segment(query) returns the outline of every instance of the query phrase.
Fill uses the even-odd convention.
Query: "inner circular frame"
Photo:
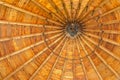
[[[66,30],[67,36],[72,37],[74,37],[81,33],[82,33],[83,29],[83,26],[81,24],[74,22],[71,22],[67,23],[65,27],[66,27]]]
[[[70,59],[71,58],[67,58],[57,54],[57,53],[53,51],[54,50],[50,48],[47,41],[45,40],[48,39],[48,40],[50,39],[46,38],[45,31],[46,31],[46,27],[44,25],[43,27],[44,31],[43,32],[44,36],[43,34],[44,40],[44,41],[49,50],[56,56],[60,56],[58,57],[69,60],[78,60],[88,57],[86,56],[90,56],[93,55],[96,49],[99,48],[99,45],[101,45],[102,39],[103,30],[102,29],[102,25],[99,26],[99,27],[101,31],[99,34],[100,37],[98,41],[98,45],[97,44],[94,50],[90,52],[91,53],[83,57]],[[78,23],[79,24],[78,29],[78,33],[77,34],[80,32],[82,33],[80,34],[84,33],[84,31],[85,27],[84,29],[85,25],[84,27],[83,25]],[[79,36],[79,35],[78,34],[78,36]],[[79,30],[80,30],[80,31],[79,31]]]

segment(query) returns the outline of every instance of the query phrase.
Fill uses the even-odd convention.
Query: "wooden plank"
[[[81,4],[82,0],[79,0],[76,11],[75,10],[75,15],[73,20],[76,21],[76,19],[78,15],[78,13],[79,13],[81,8]]]
[[[64,1],[65,0],[60,0],[62,4],[62,5],[67,17],[67,22],[70,18],[70,14],[69,16],[68,9],[67,10],[66,5]]]
[[[118,46],[120,46],[120,43],[118,43],[112,40],[105,38],[102,37],[102,40],[111,44]],[[88,36],[90,36],[95,38],[100,39],[100,36],[97,36],[93,34],[89,33],[84,33]]]
[[[120,77],[118,73],[109,65],[108,64],[96,51],[94,52],[96,55],[107,67],[108,68],[113,72],[113,75],[114,73],[119,80],[120,78]],[[90,51],[94,51],[94,50],[90,44],[82,38],[83,42],[92,50]]]
[[[65,69],[67,61],[67,54],[68,56],[67,52],[65,55],[64,62],[62,69],[62,73],[60,79],[61,80],[65,79],[64,78]],[[68,39],[67,38],[66,44],[64,46],[64,48],[67,47],[66,45],[68,43]],[[67,51],[67,50],[66,49],[66,51]]]
[[[48,50],[48,47],[45,48],[37,54],[32,57],[32,58],[27,61],[22,65],[12,72],[6,76],[3,80],[7,80],[12,76],[19,71],[25,66],[31,62],[39,56],[44,53],[44,51]],[[55,42],[54,41],[51,45],[50,43],[50,47],[54,45],[57,41],[58,41],[63,37],[58,38]],[[38,71],[39,70],[35,71],[38,72]],[[34,77],[34,74],[33,75]]]
[[[81,54],[80,50],[80,46],[78,45],[80,45],[79,40],[77,37],[77,47],[79,55],[80,60],[79,58],[81,66],[85,77],[85,80],[89,80],[88,79],[87,71],[83,62],[83,59],[81,55],[79,54]]]
[[[120,6],[116,7],[115,8],[108,11],[104,13],[93,16],[82,22],[86,22],[93,19],[99,17],[97,18],[102,18],[103,17],[116,11],[120,9]]]
[[[66,43],[66,39],[67,37],[65,35],[65,37],[61,42],[58,47],[60,47],[61,44],[64,43],[64,44],[61,50],[60,51],[60,52],[52,68],[48,76],[47,80],[50,80],[50,78],[56,65],[60,57],[63,50]],[[63,42],[64,40],[65,42]]]
[[[41,42],[36,43],[22,49],[12,53],[2,57],[0,57],[0,61],[13,56],[21,53],[35,46],[37,46],[45,42],[43,41],[39,41]],[[53,39],[61,35],[62,34],[57,34],[59,35],[56,35],[48,39],[45,40],[47,41],[51,39]]]
[[[35,0],[30,0],[33,2],[38,6],[44,10],[52,16],[53,16],[57,19],[62,23],[65,24],[63,18],[62,20],[61,16],[59,16],[51,11],[41,4],[39,3]]]
[[[120,35],[120,31],[119,31],[115,30],[117,31],[113,30],[115,31],[111,30],[103,30],[104,34],[111,34],[116,35]],[[101,30],[96,30],[90,29],[86,29],[85,32],[92,32],[101,33]]]
[[[33,16],[40,18],[39,19],[45,20],[47,19],[44,17],[39,15],[26,10],[12,5],[4,2],[2,1],[0,1],[0,5],[4,5],[5,6],[16,10]],[[55,21],[48,19],[47,20],[50,22],[58,25],[62,25],[61,24]]]
[[[94,64],[94,63],[91,58],[92,57],[88,56],[87,57],[89,60],[91,64],[97,75],[99,79],[99,80],[103,80],[102,76],[101,75]],[[79,40],[80,44],[86,55],[88,55],[88,53],[80,39]],[[80,36],[80,38],[81,38],[81,37]]]
[[[53,52],[51,50],[51,53],[45,60],[38,68],[32,75],[29,79],[29,80],[33,80],[34,78],[43,66],[44,66],[54,53],[53,53],[59,46],[59,43],[58,45],[53,51]],[[52,43],[53,44],[54,44],[60,40],[63,36],[62,37],[57,39],[57,40]],[[48,47],[47,46],[47,48],[48,48]]]
[[[115,54],[104,47],[100,45],[99,45],[98,49],[99,48],[110,55],[111,56],[117,60],[120,61],[120,58],[117,56]],[[83,37],[85,38],[95,45],[98,46],[98,44],[88,37],[86,36]]]
[[[51,5],[56,11],[61,17],[62,15],[62,19],[63,17],[65,21],[66,18],[62,12],[58,7],[53,0],[48,0],[48,1]]]
[[[95,10],[96,11],[110,0],[103,0],[101,3],[92,10],[88,12],[84,15],[85,16],[81,18],[81,21],[87,17],[88,15],[93,14],[94,14]]]

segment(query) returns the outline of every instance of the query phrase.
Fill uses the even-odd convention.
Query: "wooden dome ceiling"
[[[120,0],[0,0],[0,80],[120,80]]]

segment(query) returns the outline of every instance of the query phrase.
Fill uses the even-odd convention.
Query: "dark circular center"
[[[77,34],[79,30],[79,24],[75,23],[68,23],[66,28],[67,34],[68,32],[70,36],[73,37],[76,35],[77,35]]]

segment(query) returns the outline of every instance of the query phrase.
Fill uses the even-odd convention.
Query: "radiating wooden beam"
[[[20,39],[33,37],[40,36],[43,34],[41,33],[38,33],[34,34],[26,35],[14,37],[4,38],[0,38],[0,42],[2,42],[10,40],[16,40]]]
[[[114,12],[115,11],[120,10],[120,6],[116,7],[115,8],[108,11],[100,15],[100,17],[103,17],[109,14]]]
[[[79,12],[80,12],[81,6],[81,4],[82,0],[79,0],[77,7],[77,9],[75,11],[75,15],[73,19],[75,21],[77,17]]]
[[[116,34],[114,35],[120,35],[120,31],[115,30],[117,31],[109,30],[104,30],[102,31],[106,34],[114,34],[112,35]],[[93,32],[100,33],[101,31],[102,30],[97,30],[89,29],[85,29],[85,32]]]
[[[67,61],[67,54],[68,56],[67,52],[65,55],[64,62],[62,69],[62,71],[61,75],[60,80],[63,80],[64,76],[65,69]],[[66,44],[68,43],[68,39],[67,38]],[[68,46],[64,45],[64,49],[65,47],[68,48],[66,47]],[[67,51],[67,50],[66,49],[66,51]]]
[[[84,23],[88,21],[98,17],[101,18],[105,16],[114,12],[115,11],[119,10],[120,8],[120,6],[116,7],[115,8],[108,11],[101,14],[96,15],[89,18],[86,19],[88,20],[83,21]]]
[[[103,62],[101,63],[105,63],[103,64],[107,66],[106,67],[110,69],[113,73],[113,75],[114,73],[119,80],[120,78],[120,77],[118,73],[109,65],[108,64],[96,51],[94,52],[98,58]],[[94,51],[94,48],[86,41],[84,41],[86,40],[81,37],[83,42],[89,47],[91,51]]]
[[[92,14],[99,10],[102,6],[109,2],[109,0],[105,0],[101,3],[100,4],[100,5],[96,7],[95,8],[92,13]],[[89,18],[87,21],[84,22],[86,22],[90,20]],[[86,17],[86,19],[87,19],[87,18]]]
[[[102,22],[103,26],[114,24],[120,23],[120,20],[111,20],[107,22]]]
[[[110,0],[103,0],[100,4],[85,14],[80,20],[81,21],[87,17],[88,15],[92,14],[93,15],[96,10],[97,10],[109,1]]]
[[[56,33],[57,34],[58,33],[62,33],[64,31],[62,30],[57,30],[53,31],[45,32],[46,35]]]
[[[76,75],[75,70],[75,59],[74,61],[75,57],[75,46],[76,44],[75,40],[77,39],[73,40],[72,41],[72,45],[73,43],[72,50],[72,70],[73,76],[73,80],[77,80],[75,78],[75,73]]]
[[[77,47],[79,55],[80,60],[79,58],[81,66],[85,77],[85,80],[89,80],[88,79],[87,71],[83,62],[83,60],[81,54],[79,44],[80,46],[79,39],[77,37]]]
[[[0,42],[2,42],[10,40],[15,40],[20,39],[33,37],[40,36],[42,35],[42,31],[41,33],[37,33],[33,34],[25,35],[14,37],[4,38],[0,38]],[[53,31],[45,32],[46,35],[56,33],[56,34],[64,31],[62,30],[55,30],[57,31]]]
[[[40,3],[35,0],[31,0],[31,1],[44,10],[48,13],[50,13],[52,12]]]
[[[52,53],[51,51],[51,53],[45,60],[38,68],[32,75],[29,79],[29,80],[33,80],[34,78],[38,73],[43,66],[44,66],[54,53],[53,52],[59,47],[59,43],[57,46],[53,51]],[[55,42],[51,43],[54,44],[60,40],[62,38],[58,38]],[[62,37],[63,39],[63,36]]]
[[[73,19],[73,13],[74,15],[73,10],[73,0],[70,0],[70,12],[71,16],[70,14],[71,20],[72,22]]]
[[[114,24],[119,24],[120,22],[120,20],[112,20],[105,22],[103,22],[99,23],[104,27],[104,26],[108,26]],[[97,26],[100,24],[98,24],[94,25],[96,24],[88,24],[84,23],[88,28],[89,26],[91,27],[94,26],[92,27]],[[116,25],[115,27],[117,27]]]
[[[68,9],[67,10],[66,5],[64,1],[65,0],[60,0],[63,7],[65,13],[67,17],[67,22],[70,18],[70,14],[69,16]]]
[[[65,21],[66,18],[62,12],[58,7],[53,0],[48,0],[48,1],[51,5],[56,11],[59,15],[63,17]]]
[[[99,48],[110,55],[111,56],[117,60],[120,61],[120,57],[116,56],[113,52],[110,51],[106,48],[100,45],[99,44],[99,47],[97,43],[88,37],[86,36],[83,37],[88,40],[95,45],[98,46],[98,49]]]
[[[31,0],[31,1],[44,10],[52,16],[53,16],[62,23],[64,24],[64,22],[62,18],[60,17],[62,16],[59,16],[51,11],[41,4],[39,3],[35,0]]]
[[[26,23],[16,22],[3,20],[0,20],[0,24],[15,25],[25,26],[34,27],[38,27],[42,28],[43,26],[44,25],[36,24]],[[51,27],[58,28],[59,29],[63,27],[60,26],[55,26],[53,25],[49,26],[51,25],[46,25],[46,27]]]
[[[102,40],[111,44],[118,46],[120,46],[120,43],[118,43],[112,40],[105,38],[102,37]],[[100,39],[100,36],[95,35],[90,33],[84,33],[87,35],[95,38]]]
[[[26,10],[12,5],[4,2],[2,1],[0,1],[0,5],[3,5],[9,8],[11,8],[24,13],[34,16],[39,18],[40,19],[45,20],[47,19],[44,17],[39,15]],[[63,25],[55,21],[48,19],[47,20],[48,21],[55,24],[59,25]]]
[[[3,20],[0,20],[0,24],[4,24],[17,25],[25,26],[29,26],[33,27],[31,26],[36,27],[42,27],[42,25],[38,24],[33,24],[27,23],[15,22]]]
[[[13,56],[21,53],[35,46],[37,46],[43,43],[44,43],[44,41],[40,41],[40,42],[33,44],[27,47],[23,48],[22,49],[12,53],[2,57],[0,57],[0,61]],[[60,36],[62,34],[58,34],[48,39],[45,40],[47,41],[51,39],[53,39]]]
[[[87,56],[87,57],[89,60],[91,64],[97,75],[99,79],[99,80],[103,80],[102,76],[101,75],[97,69],[95,65],[90,56]],[[79,38],[79,41],[82,48],[86,55],[89,55],[87,50],[85,48],[83,44]],[[81,38],[81,37],[80,36],[80,38]]]
[[[77,21],[79,21],[83,15],[83,13],[84,15],[86,11],[87,13],[88,8],[91,4],[93,2],[90,2],[94,0],[89,0],[84,8],[81,13],[78,13]]]
[[[19,71],[28,64],[34,60],[39,56],[45,52],[48,48],[47,46],[46,48],[45,48],[41,51],[35,55],[30,59],[27,61],[22,65],[12,72],[6,76],[3,80],[7,80],[12,76]],[[51,47],[52,46],[62,38],[64,38],[62,37],[64,36],[60,37],[51,44],[49,46]],[[38,72],[38,69],[41,67],[39,67],[31,77],[33,77],[36,72]],[[43,62],[45,63],[46,62],[48,58]],[[51,54],[48,56],[51,57]],[[40,65],[43,66],[45,64]]]
[[[62,47],[58,56],[50,72],[48,76],[47,80],[50,80],[50,78],[56,65],[60,57],[63,50],[66,43],[66,36],[65,37],[61,42],[59,45],[62,45],[60,44],[64,43],[63,47]],[[63,42],[64,40],[65,42]]]

